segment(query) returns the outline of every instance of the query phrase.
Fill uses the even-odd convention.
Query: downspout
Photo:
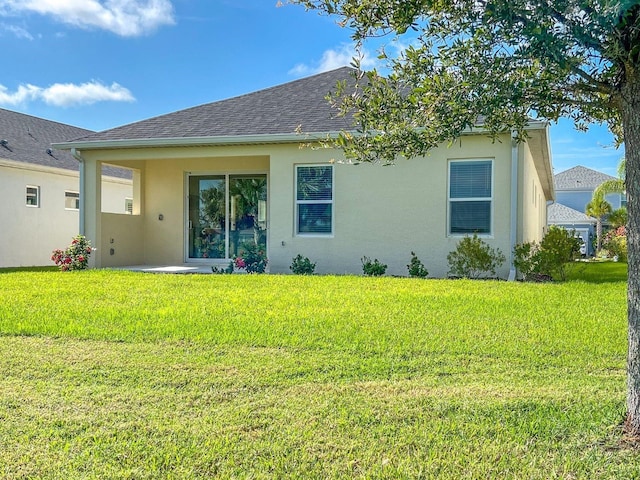
[[[85,166],[84,159],[81,154],[76,148],[72,148],[71,151],[72,156],[79,162],[79,195],[80,199],[79,206],[79,235],[85,235],[85,219],[84,215],[85,209]]]
[[[511,192],[510,231],[510,269],[508,279],[508,281],[514,281],[516,278],[516,269],[514,265],[514,250],[517,240],[517,227],[518,191],[518,163],[519,143],[518,143],[515,130],[513,131],[511,137],[512,152],[511,155]]]

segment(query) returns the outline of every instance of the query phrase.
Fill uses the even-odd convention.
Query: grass
[[[626,281],[627,275],[627,263],[620,262],[606,261],[597,261],[584,263],[580,262],[576,263],[573,267],[568,270],[568,279],[573,280],[584,281],[592,283],[602,283]]]
[[[587,264],[573,281],[557,284],[344,277],[158,275],[118,272],[0,272],[0,478],[496,478],[640,478],[640,454],[621,443],[619,425],[624,415],[626,336],[626,282],[622,264]]]

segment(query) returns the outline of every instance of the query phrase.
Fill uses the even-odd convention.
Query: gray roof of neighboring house
[[[553,224],[592,224],[596,222],[596,219],[569,207],[559,203],[553,203],[547,207],[547,222]]]
[[[78,171],[79,167],[78,162],[69,151],[51,150],[51,154],[47,153],[53,143],[66,141],[93,133],[92,131],[0,108],[0,159],[4,159],[18,162]],[[124,178],[131,178],[130,172],[122,169],[105,166],[103,172],[107,175]]]
[[[555,175],[554,178],[554,182],[556,191],[569,190],[593,190],[606,181],[611,180],[615,180],[615,177],[581,166],[576,166]]]
[[[274,134],[293,134],[300,129],[303,133],[318,132],[335,132],[353,128],[351,119],[339,117],[326,98],[329,93],[335,90],[339,81],[355,82],[355,69],[348,67],[337,69],[262,90],[228,99],[189,108],[74,139],[78,141],[96,141],[176,138],[265,135]]]

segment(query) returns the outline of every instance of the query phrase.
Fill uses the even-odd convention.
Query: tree
[[[612,212],[612,205],[601,195],[595,195],[592,199],[586,206],[585,213],[590,216],[596,218],[596,252],[600,251],[602,247],[602,227],[603,219]]]
[[[480,117],[484,128],[494,137],[510,130],[519,141],[526,137],[525,127],[531,115],[552,121],[562,117],[573,119],[577,128],[585,130],[590,122],[606,123],[626,149],[626,173],[629,221],[628,228],[629,261],[628,304],[629,345],[628,360],[627,432],[640,436],[640,175],[640,4],[635,0],[289,0],[305,7],[338,17],[340,23],[351,28],[353,39],[360,43],[370,37],[391,34],[406,38],[410,45],[399,58],[387,58],[391,74],[382,77],[375,70],[361,74],[355,91],[338,90],[333,100],[343,114],[353,114],[355,134],[344,131],[335,141],[348,158],[364,161],[394,162],[399,155],[408,158],[423,155],[440,143],[453,141],[466,129],[475,128]]]
[[[618,166],[618,178],[605,181],[594,190],[594,197],[597,195],[605,195],[613,193],[625,193],[626,187],[625,188],[626,168],[626,160],[623,156]]]
[[[626,207],[622,207],[614,210],[608,215],[607,220],[608,222],[613,229],[616,229],[623,226],[626,226],[628,218]]]

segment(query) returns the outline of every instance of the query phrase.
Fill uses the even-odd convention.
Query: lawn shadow
[[[8,267],[0,268],[0,274],[6,273],[25,272],[44,272],[59,271],[58,267],[54,266],[33,266],[29,267]]]
[[[593,262],[577,262],[568,269],[567,276],[567,281],[580,281],[597,284],[608,283],[627,282],[628,268],[627,263],[623,262],[603,261],[595,261]]]

